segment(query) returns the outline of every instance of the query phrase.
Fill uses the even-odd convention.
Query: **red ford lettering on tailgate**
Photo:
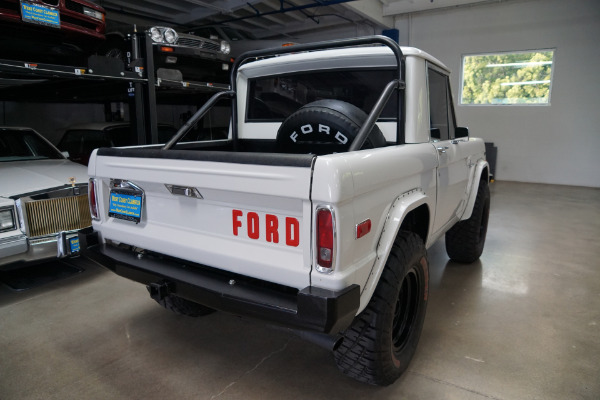
[[[284,227],[285,231],[280,234],[285,234],[285,245],[292,247],[297,247],[300,243],[300,224],[297,218],[289,217],[285,217],[285,223],[280,224],[277,215],[265,214],[263,223],[259,214],[255,212],[247,212],[244,218],[244,212],[241,210],[232,209],[232,227],[234,236],[246,236],[251,239],[257,240],[263,237],[267,242],[274,243],[279,243],[280,233],[280,227]]]
[[[299,223],[297,219],[289,217],[286,217],[286,243],[288,246],[297,247],[299,244]]]
[[[268,214],[264,217],[266,217],[266,239],[268,242],[279,243],[278,224],[278,218],[274,215]]]

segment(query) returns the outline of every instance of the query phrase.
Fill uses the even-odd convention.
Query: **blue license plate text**
[[[60,14],[58,9],[43,6],[38,4],[25,2],[21,2],[22,21],[46,25],[59,28],[60,26]]]
[[[122,219],[140,222],[141,218],[142,202],[142,196],[135,194],[128,194],[118,193],[114,191],[110,193],[110,199],[109,216]]]
[[[80,245],[79,238],[77,237],[73,237],[69,239],[70,252],[71,254],[75,254],[80,252]]]

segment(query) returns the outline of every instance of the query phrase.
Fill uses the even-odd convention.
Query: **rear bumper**
[[[358,285],[352,285],[340,291],[334,291],[313,287],[307,287],[299,291],[288,288],[282,288],[245,277],[228,275],[209,267],[193,264],[184,264],[173,259],[147,255],[139,256],[131,251],[97,243],[96,232],[87,235],[80,234],[81,247],[87,247],[86,255],[119,275],[150,287],[152,295],[158,297],[173,294],[218,310],[259,319],[287,327],[297,329],[329,334],[336,334],[347,328],[351,323],[358,310],[360,302],[360,289]]]

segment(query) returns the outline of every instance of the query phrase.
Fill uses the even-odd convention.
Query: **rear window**
[[[354,70],[318,71],[311,71],[282,76],[258,78],[249,81],[249,98],[246,122],[282,121],[302,106],[311,102],[324,99],[335,99],[350,103],[369,113],[387,84],[395,78],[395,70]],[[380,120],[395,120],[397,116],[398,105],[396,96],[392,95],[381,115]]]

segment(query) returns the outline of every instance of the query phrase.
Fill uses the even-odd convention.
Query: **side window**
[[[448,88],[448,80],[446,76],[432,69],[428,69],[428,81],[430,113],[430,117],[431,139],[446,140],[454,136],[454,122],[451,105],[451,97]]]

